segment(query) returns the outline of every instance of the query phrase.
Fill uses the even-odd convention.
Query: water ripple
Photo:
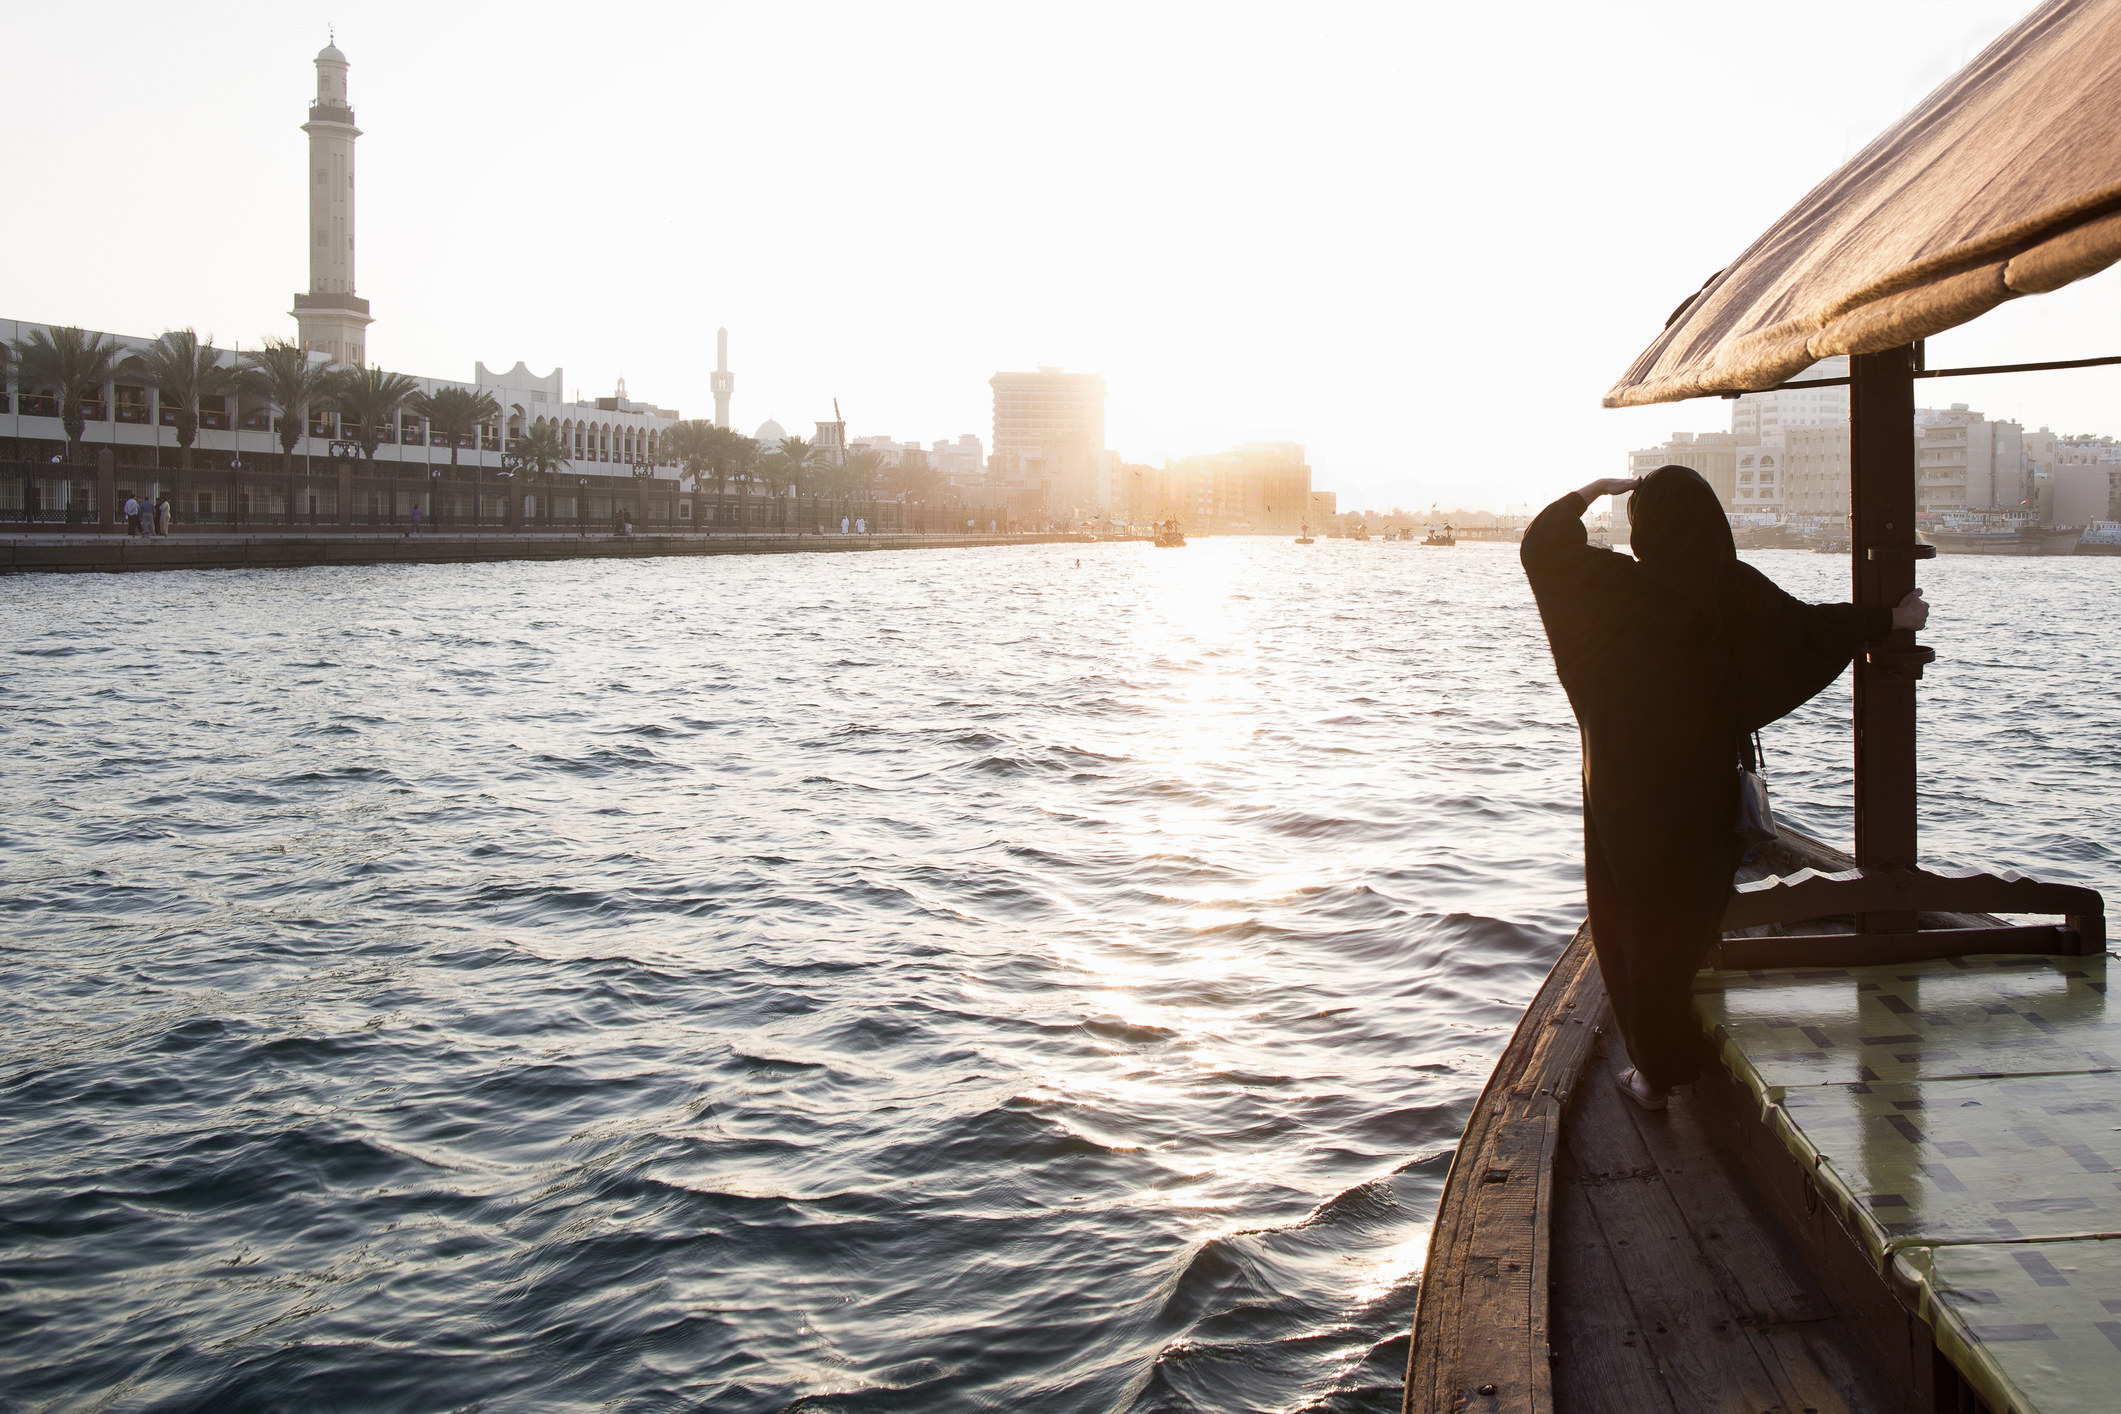
[[[0,1407],[740,1410],[1394,1410],[1430,1216],[1468,1105],[1579,911],[1576,737],[1510,549],[1254,541],[684,561],[11,579],[0,628],[14,671],[0,694]],[[2120,883],[2110,780],[2121,731],[2105,617],[2121,561],[1943,561],[1926,567],[1941,661],[1924,683],[1926,847],[1939,859]],[[1846,684],[1769,735],[1777,803],[1801,825],[1847,835]],[[1774,552],[1759,560],[1800,594],[1838,595],[1845,564]]]

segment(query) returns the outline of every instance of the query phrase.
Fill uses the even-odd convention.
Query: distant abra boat
[[[1183,547],[1188,544],[1176,518],[1157,523],[1153,539],[1154,546],[1160,548],[1174,548]]]
[[[2121,522],[2094,520],[2077,542],[2073,553],[2077,555],[2121,555]]]
[[[1939,553],[2029,556],[2034,555],[2070,555],[2076,550],[2083,532],[2077,529],[2057,529],[2035,525],[2027,520],[1969,521],[1941,525],[1918,532],[1918,540],[1934,545]]]
[[[1315,543],[1314,537],[1311,536],[1308,524],[1302,524],[1300,528],[1300,533],[1295,542],[1301,545],[1309,545]]]
[[[1440,526],[1430,526],[1425,538],[1418,543],[1425,546],[1455,546],[1456,540],[1453,528],[1448,522]]]
[[[1806,538],[1795,528],[1785,523],[1743,527],[1734,531],[1734,539],[1738,549],[1801,549],[1807,546]]]

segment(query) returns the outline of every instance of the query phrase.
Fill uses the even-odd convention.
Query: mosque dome
[[[774,444],[782,440],[788,435],[778,422],[769,418],[766,422],[762,423],[754,434],[754,440],[764,444]]]
[[[346,56],[337,49],[335,43],[328,43],[324,49],[320,50],[316,58],[316,63],[328,63],[347,64]]]

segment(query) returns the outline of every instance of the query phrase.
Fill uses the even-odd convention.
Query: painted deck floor
[[[1767,1125],[1806,1169],[1872,1258],[1900,1289],[1913,1291],[1940,1347],[1988,1406],[2015,1414],[2063,1414],[2121,1409],[2121,1017],[2107,1008],[2108,957],[1972,957],[1864,968],[1701,974],[1696,1006],[1731,1072],[1756,1100]]]

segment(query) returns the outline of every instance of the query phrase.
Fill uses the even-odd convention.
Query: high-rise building
[[[1742,395],[1733,402],[1731,431],[1740,446],[1762,444],[1790,428],[1846,425],[1849,421],[1849,390],[1846,385],[1826,388],[1790,388]],[[1821,361],[1793,377],[1795,381],[1849,377],[1848,359],[1843,355]]]
[[[304,131],[309,136],[309,162],[305,180],[309,193],[309,291],[293,296],[299,341],[305,349],[325,354],[333,363],[358,366],[366,360],[365,331],[371,320],[368,301],[355,294],[355,146],[359,135],[347,88],[348,61],[333,43],[316,55],[317,91]]]
[[[1960,402],[1945,410],[1917,409],[1915,423],[1917,450],[1917,512],[2019,510],[2027,497],[2023,427],[2011,421],[1992,421]]]
[[[725,327],[717,330],[718,366],[711,379],[711,389],[715,404],[714,425],[725,429],[729,427],[729,406],[734,384],[734,377],[728,366],[728,332]]]
[[[994,399],[993,451],[989,467],[994,492],[1012,507],[1083,511],[1098,505],[1098,453],[1104,449],[1106,383],[1099,374],[1068,374],[1057,367],[1042,367],[1035,373],[997,372],[990,381]]]

